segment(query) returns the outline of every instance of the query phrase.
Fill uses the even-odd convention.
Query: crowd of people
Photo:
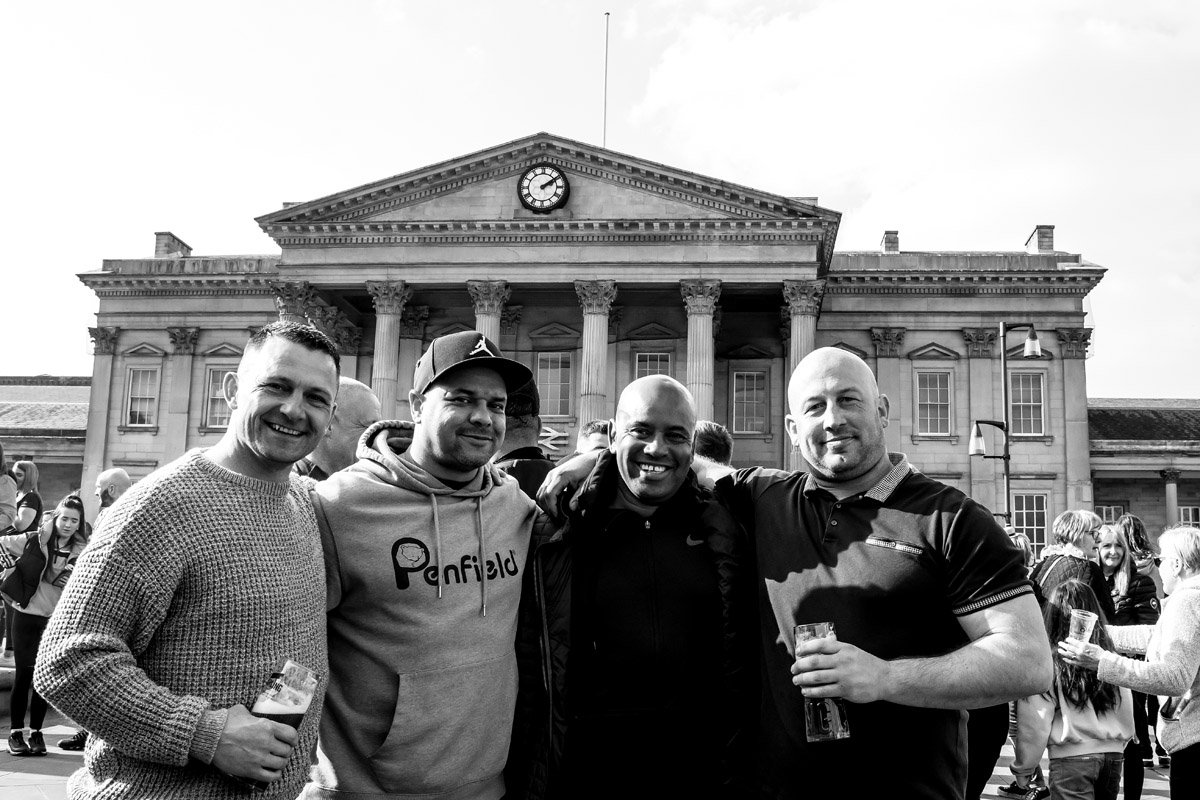
[[[313,327],[275,322],[251,336],[238,369],[223,380],[231,421],[218,445],[189,452],[135,484],[108,471],[96,485],[103,509],[92,532],[78,497],[64,498],[42,522],[33,463],[0,464],[0,551],[11,562],[0,588],[12,606],[17,676],[10,753],[45,752],[40,730],[47,701],[79,724],[85,764],[68,782],[71,797],[241,797],[249,780],[264,798],[481,800],[623,797],[784,798],[815,796],[977,798],[1007,735],[1015,742],[1009,795],[1115,798],[1123,776],[1127,800],[1136,800],[1154,726],[1175,797],[1198,796],[1200,705],[1190,703],[1200,672],[1200,529],[1177,527],[1162,533],[1157,556],[1136,517],[1107,526],[1088,511],[1067,511],[1054,521],[1054,542],[1039,554],[1018,534],[1010,538],[987,509],[885,448],[889,404],[864,361],[838,348],[820,348],[803,359],[789,380],[786,430],[808,467],[800,472],[731,466],[733,438],[719,424],[698,420],[689,390],[666,375],[639,378],[621,392],[613,420],[591,426],[557,467],[539,448],[540,404],[531,372],[478,332],[436,338],[415,366],[410,421],[385,420],[370,388],[341,374],[337,348]],[[310,704],[264,706],[260,691],[287,683],[287,660],[320,676]],[[1100,618],[1086,641],[1069,637],[1076,609]],[[834,739],[819,712],[834,697],[845,714]],[[831,622],[835,636],[805,640],[795,626]],[[1036,766],[1049,750],[1048,776]]]

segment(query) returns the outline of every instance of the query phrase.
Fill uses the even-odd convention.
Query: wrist
[[[202,711],[189,750],[190,756],[206,764],[211,764],[213,760],[227,721],[228,709],[207,709]]]

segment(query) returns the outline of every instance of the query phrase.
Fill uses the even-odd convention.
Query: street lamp
[[[1009,386],[1006,335],[1011,331],[1028,329],[1022,357],[1028,359],[1041,357],[1041,349],[1036,330],[1031,323],[1009,324],[1002,321],[999,325],[999,336],[1002,388],[1002,420],[974,420],[969,445],[968,455],[1002,460],[1004,485],[1003,511],[994,515],[1003,517],[1006,523],[1011,523],[1012,515],[1011,506],[1010,431]],[[999,429],[1003,435],[1003,446],[1002,455],[987,456],[980,425],[988,425]]]

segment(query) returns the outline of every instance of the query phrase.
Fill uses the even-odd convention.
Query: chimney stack
[[[1050,253],[1055,251],[1054,240],[1054,225],[1047,225],[1043,224],[1036,226],[1032,234],[1030,235],[1025,244],[1027,251],[1031,253]]]
[[[884,232],[881,242],[881,252],[886,254],[889,253],[899,253],[899,235],[897,230],[888,230]]]
[[[192,252],[192,248],[171,232],[155,232],[156,241],[154,258],[174,258],[189,257]]]

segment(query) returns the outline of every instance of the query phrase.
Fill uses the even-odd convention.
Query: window
[[[1111,524],[1115,523],[1117,519],[1125,513],[1125,507],[1121,504],[1109,504],[1107,505],[1095,505],[1094,512],[1099,516],[1105,524]]]
[[[1011,390],[1010,397],[1012,433],[1016,435],[1027,435],[1040,436],[1044,435],[1043,409],[1043,377],[1041,373],[1018,372],[1011,375]]]
[[[223,385],[225,375],[229,372],[237,370],[234,366],[209,367],[207,374],[206,389],[204,408],[203,427],[212,429],[227,428],[230,417],[230,410],[224,398]]]
[[[1019,532],[1023,533],[1027,536],[1037,552],[1047,544],[1046,534],[1047,526],[1047,494],[1014,494],[1012,498],[1012,525]]]
[[[667,352],[637,352],[635,363],[635,379],[651,375],[661,374],[670,376],[671,370],[671,354]]]
[[[950,372],[917,372],[917,386],[918,434],[927,435],[947,435],[951,434],[950,393]]]
[[[1180,524],[1196,525],[1200,525],[1200,506],[1178,506],[1179,520]]]
[[[734,392],[732,422],[733,433],[762,433],[767,431],[767,408],[766,373],[759,371],[735,371],[733,383]]]
[[[158,398],[159,368],[130,368],[128,372],[128,383],[126,425],[131,426],[150,427],[156,425],[156,414]]]
[[[571,352],[543,352],[537,354],[537,384],[540,396],[542,416],[569,416],[571,412]]]

